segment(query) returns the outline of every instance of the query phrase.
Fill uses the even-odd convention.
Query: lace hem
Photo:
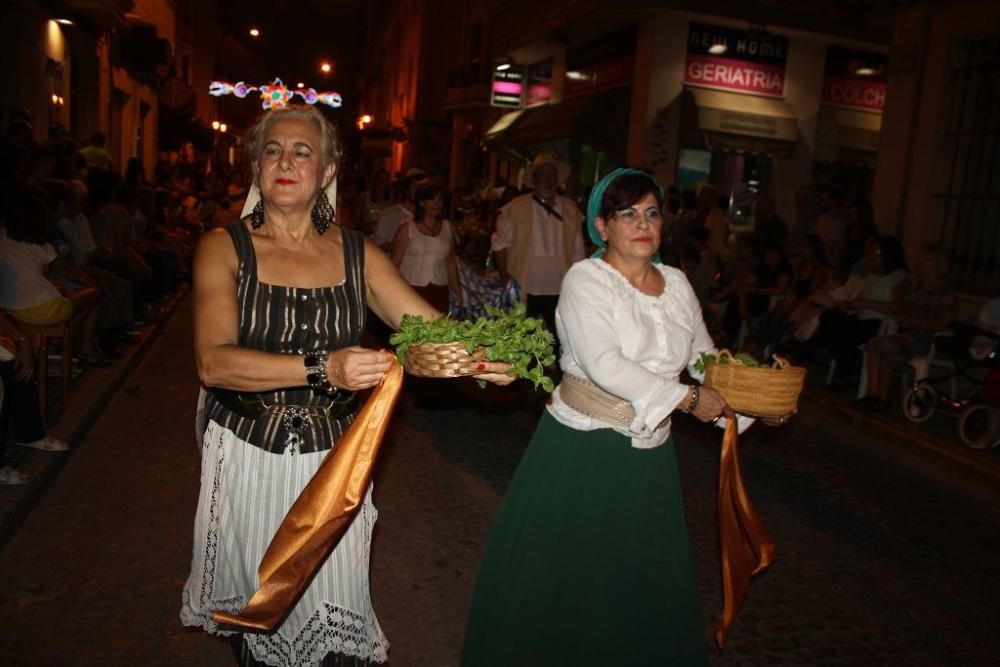
[[[319,665],[330,652],[371,662],[382,663],[387,661],[388,643],[380,638],[381,633],[372,620],[362,614],[325,601],[321,607],[315,610],[307,622],[293,638],[289,639],[278,631],[267,634],[245,633],[245,639],[255,659],[270,665]],[[236,632],[221,629],[211,618],[211,613],[195,611],[190,604],[189,594],[185,590],[180,618],[185,627],[199,627],[212,634],[231,637]],[[215,609],[238,613],[246,604],[245,598],[232,598],[224,601],[214,601],[211,606]]]

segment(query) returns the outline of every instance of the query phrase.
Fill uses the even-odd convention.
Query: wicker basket
[[[719,352],[717,361],[706,365],[705,385],[716,389],[736,412],[757,417],[778,418],[792,413],[795,409],[804,384],[807,369],[790,365],[785,359],[775,356],[775,362],[772,368],[756,368],[746,366],[734,358],[727,348]],[[728,361],[724,364],[718,362],[727,357]]]
[[[413,345],[406,351],[405,370],[415,376],[435,378],[448,378],[468,376],[481,373],[477,366],[487,359],[484,350],[479,348],[470,354],[462,343],[428,343]]]

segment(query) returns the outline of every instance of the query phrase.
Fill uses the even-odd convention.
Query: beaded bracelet
[[[692,385],[691,390],[691,398],[688,405],[683,410],[683,412],[688,413],[692,412],[696,408],[700,401],[700,389],[699,385]]]
[[[327,377],[326,364],[328,353],[326,350],[319,350],[306,353],[303,358],[308,385],[315,391],[321,393],[329,393],[333,390],[333,386],[329,381]]]

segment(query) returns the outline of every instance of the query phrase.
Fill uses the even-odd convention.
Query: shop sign
[[[695,22],[690,23],[684,79],[686,85],[775,97],[783,97],[785,70],[788,48],[788,39],[761,31],[745,31]]]
[[[887,86],[885,78],[886,58],[885,54],[866,52],[831,46],[827,48],[827,55],[822,94],[822,103],[827,105],[880,113],[884,110]]]
[[[504,69],[494,69],[491,96],[491,106],[511,108],[521,108],[523,104],[524,88],[524,71],[519,67],[509,65]]]
[[[550,103],[552,95],[552,58],[533,65],[528,68],[524,107],[533,107]]]

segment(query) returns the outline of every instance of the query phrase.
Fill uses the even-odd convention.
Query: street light
[[[332,68],[331,64],[327,62],[323,62],[320,67],[321,71],[325,74],[329,74],[331,72]]]
[[[298,82],[296,85],[296,87],[300,89],[304,88],[305,84],[302,82]]]
[[[74,23],[71,19],[65,18],[56,18],[58,19],[54,19],[56,23],[63,25],[71,26],[75,24]]]
[[[249,31],[250,36],[255,38],[259,36],[260,35],[260,31],[256,27],[252,27]]]
[[[219,131],[223,133],[227,132],[227,126],[225,123],[221,123],[219,127]]]
[[[212,126],[213,130],[218,131],[220,128],[220,121],[216,120],[212,122]]]

